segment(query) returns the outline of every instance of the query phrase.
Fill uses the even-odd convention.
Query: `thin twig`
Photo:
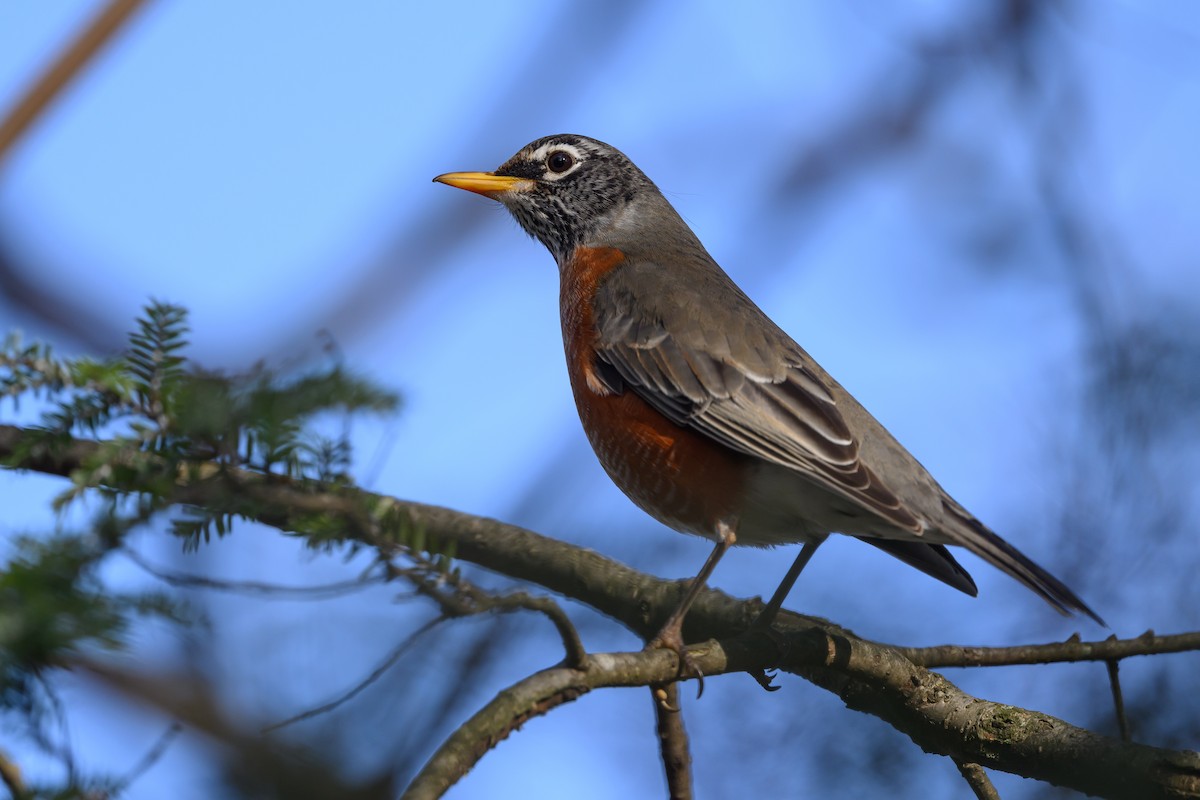
[[[522,609],[537,611],[548,617],[555,626],[566,652],[565,662],[567,666],[586,669],[587,653],[573,624],[558,603],[551,598],[543,596],[534,596],[524,592],[514,592],[494,598],[497,610],[505,611]]]
[[[292,599],[324,599],[349,594],[383,582],[382,578],[358,578],[329,584],[305,587],[288,586],[252,581],[236,581],[210,578],[197,575],[163,570],[152,565],[140,554],[128,547],[121,547],[121,551],[131,561],[153,577],[174,586],[209,589],[239,594],[262,595]]]
[[[1000,800],[1000,796],[983,767],[978,764],[954,759],[957,768],[972,790],[978,800]]]
[[[575,627],[559,604],[550,597],[534,596],[522,590],[495,596],[475,586],[459,574],[446,574],[434,579],[398,568],[386,561],[390,576],[398,574],[411,580],[418,592],[438,602],[446,616],[458,617],[469,616],[495,610],[504,613],[522,610],[537,611],[551,620],[566,650],[565,662],[569,667],[585,668],[587,653]],[[454,591],[450,593],[439,590],[443,585],[450,586]]]
[[[407,637],[389,653],[369,675],[340,696],[322,705],[309,709],[294,716],[264,727],[262,733],[269,733],[289,725],[332,711],[355,697],[385,674],[421,637],[446,620],[444,615],[431,619]]]
[[[46,673],[34,673],[34,678],[51,709],[51,713],[60,730],[61,745],[52,741],[46,731],[37,729],[33,731],[35,740],[45,751],[61,759],[66,770],[68,782],[73,785],[78,784],[79,776],[74,754],[69,745],[70,734],[66,708]]]
[[[1105,661],[1143,655],[1151,655],[1200,650],[1200,631],[1164,636],[1155,635],[1153,631],[1148,631],[1133,639],[1110,638],[1102,641],[1084,642],[1073,639],[1058,643],[1004,647],[978,647],[955,645],[944,645],[924,648],[898,647],[893,648],[915,664],[928,668],[953,667],[982,667],[1089,661]]]
[[[119,784],[122,788],[126,788],[139,778],[161,759],[170,745],[183,729],[182,725],[177,722],[173,722],[146,753],[139,762],[120,779]]]
[[[1123,741],[1127,742],[1131,741],[1131,732],[1126,713],[1119,677],[1119,660],[1111,659],[1106,662],[1107,672],[1110,684],[1119,731]]]
[[[670,800],[691,800],[693,792],[689,739],[683,722],[677,681],[657,686],[651,686],[651,695],[656,717],[656,731],[669,794]]]

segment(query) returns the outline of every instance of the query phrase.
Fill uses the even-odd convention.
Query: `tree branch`
[[[577,699],[596,688],[645,686],[649,675],[653,684],[673,682],[678,673],[677,657],[669,650],[645,650],[630,653],[603,653],[590,655],[587,670],[559,666],[540,671],[503,690],[468,721],[454,731],[417,775],[402,796],[402,800],[429,800],[440,797],[458,780],[468,773],[485,753],[530,719],[547,713],[554,708]],[[706,675],[730,671],[729,663],[720,647],[688,648],[689,653],[698,653]]]
[[[657,737],[670,800],[693,800],[693,790],[689,741],[680,707],[679,682],[673,681],[661,686],[651,686],[651,697],[655,713]]]
[[[787,637],[788,648],[805,638],[815,641],[793,653],[786,652],[781,668],[793,671],[838,695],[850,708],[877,716],[904,733],[927,752],[943,754],[960,761],[1009,772],[1102,797],[1119,798],[1200,797],[1200,752],[1172,751],[1111,739],[1034,711],[971,697],[941,676],[914,664],[890,646],[836,634],[812,626]],[[812,650],[825,650],[824,659],[813,659]]]
[[[1001,800],[999,795],[983,768],[977,764],[959,761],[955,761],[956,765],[959,771],[972,790],[978,800]]]
[[[863,639],[827,621],[788,612],[781,614],[772,635],[745,632],[761,607],[761,601],[740,601],[709,589],[700,594],[686,622],[687,640],[721,639],[688,650],[705,675],[779,668],[797,674],[837,695],[850,708],[877,716],[904,733],[926,751],[1106,797],[1123,798],[1200,797],[1200,754],[1119,742],[1037,712],[975,698],[908,658],[924,649],[902,650]],[[458,558],[585,602],[647,638],[672,610],[679,584],[655,579],[590,551],[492,520],[342,487],[327,487],[227,469],[208,479],[180,483],[170,500],[245,516],[281,529],[303,531],[314,515],[335,516],[345,527],[344,540],[369,544],[388,557],[402,548],[377,522],[385,513],[401,510],[431,538],[454,544]],[[673,680],[678,673],[673,652],[589,656],[587,670],[558,667],[533,676],[502,694],[453,735],[436,757],[438,775],[450,776],[527,719],[600,686],[644,686]],[[12,466],[67,476],[100,445],[93,442],[66,439],[54,448],[28,448],[29,431],[0,425],[0,456]],[[1067,661],[1154,652],[1144,636],[1128,644],[1063,642],[1053,655]],[[1161,636],[1167,648],[1194,649],[1196,640]],[[964,653],[998,654],[998,649],[956,648]],[[134,451],[126,455],[134,460],[155,456]],[[19,463],[10,463],[15,452],[25,452]]]

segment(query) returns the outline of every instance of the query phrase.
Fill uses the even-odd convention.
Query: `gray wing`
[[[683,285],[664,286],[663,271],[650,262],[627,262],[598,288],[592,307],[598,332],[597,355],[603,374],[612,376],[677,424],[694,429],[737,451],[793,470],[901,528],[920,535],[923,523],[859,458],[859,443],[837,405],[821,368],[740,291],[719,268],[697,268]]]

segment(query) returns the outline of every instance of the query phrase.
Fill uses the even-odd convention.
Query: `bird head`
[[[599,231],[610,231],[621,227],[622,219],[640,197],[662,198],[653,184],[623,153],[602,142],[574,134],[559,134],[541,138],[525,146],[493,172],[455,172],[437,176],[434,181],[487,196],[503,204],[527,233],[543,243],[561,266],[578,245],[593,243]]]

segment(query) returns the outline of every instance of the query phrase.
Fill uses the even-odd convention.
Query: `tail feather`
[[[979,593],[971,575],[958,563],[945,546],[903,540],[857,537],[948,585],[973,597]]]
[[[1020,582],[1040,596],[1061,613],[1081,612],[1102,626],[1109,627],[1096,613],[1066,585],[966,512],[947,504],[947,511],[964,524],[962,531],[964,535],[960,544]]]

